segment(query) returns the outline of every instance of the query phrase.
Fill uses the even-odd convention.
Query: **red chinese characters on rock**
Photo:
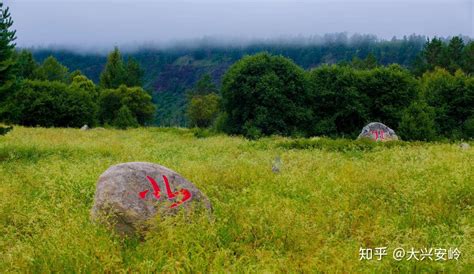
[[[384,136],[384,131],[382,130],[372,130],[371,132],[374,137],[375,141],[379,140],[383,140],[385,139]]]
[[[192,195],[190,191],[187,189],[182,189],[178,191],[174,192],[171,189],[168,179],[165,175],[162,175],[165,185],[166,189],[166,193],[168,197],[168,200],[172,200],[180,196],[184,197],[182,199],[178,201],[173,203],[170,207],[170,208],[174,208],[178,206],[191,199]],[[146,176],[147,179],[150,183],[152,185],[153,191],[152,195],[158,200],[161,196],[161,191],[159,186],[157,182],[152,177],[148,176]],[[139,197],[142,199],[145,199],[147,194],[150,190],[146,190],[139,193]]]

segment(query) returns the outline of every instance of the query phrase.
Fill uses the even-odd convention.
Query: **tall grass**
[[[166,128],[133,129],[128,131],[25,128],[16,127],[9,134],[0,138],[0,272],[149,272],[153,271],[176,272],[409,272],[471,272],[474,267],[474,211],[474,149],[462,150],[455,144],[401,143],[394,145],[376,145],[336,140],[292,140],[284,138],[267,138],[252,142],[238,137],[215,136],[198,139],[191,130]],[[122,238],[91,222],[89,216],[93,201],[96,179],[111,165],[129,161],[147,161],[161,164],[175,170],[193,182],[210,198],[214,208],[214,219],[196,215],[191,223],[181,214],[171,218],[154,220],[152,228],[143,238]],[[428,261],[394,261],[390,253],[395,247],[416,248],[444,248],[457,247],[462,253],[460,259],[442,262]],[[389,254],[383,260],[359,261],[359,248],[388,246]],[[271,172],[271,162],[278,155],[283,162],[280,174]]]

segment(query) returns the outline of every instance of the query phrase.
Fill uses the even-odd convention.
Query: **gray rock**
[[[83,128],[82,126],[80,130],[84,131],[89,130],[90,130],[90,129],[87,124],[83,126]]]
[[[187,212],[203,209],[210,212],[212,208],[209,199],[193,184],[174,171],[157,164],[142,162],[131,162],[112,166],[103,173],[98,179],[93,207],[91,211],[91,216],[93,220],[111,225],[120,234],[132,234],[138,229],[146,229],[147,221],[159,214],[163,216],[175,214],[182,208]]]
[[[281,157],[277,156],[276,157],[272,163],[272,171],[275,173],[279,173],[281,169],[282,165]]]
[[[375,141],[391,141],[400,139],[398,137],[392,129],[385,125],[381,123],[377,122],[372,122],[365,126],[358,137],[358,139],[363,138],[369,138]]]
[[[461,149],[464,150],[468,150],[470,147],[471,146],[467,143],[461,143],[460,146]]]

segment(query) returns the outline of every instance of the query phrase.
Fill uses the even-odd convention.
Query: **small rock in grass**
[[[458,146],[463,150],[468,150],[470,147],[471,146],[467,143],[462,143]]]
[[[83,126],[82,126],[80,130],[84,131],[89,130],[90,130],[90,129],[87,124]]]
[[[282,162],[280,157],[278,155],[273,162],[272,165],[272,171],[275,173],[279,173],[281,169],[282,165]]]

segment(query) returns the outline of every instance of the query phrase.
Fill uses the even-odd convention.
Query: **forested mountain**
[[[210,44],[189,46],[185,45],[159,49],[155,48],[144,48],[124,53],[125,59],[132,57],[137,60],[144,72],[144,86],[153,95],[153,99],[157,106],[157,111],[155,123],[159,125],[185,125],[185,92],[195,84],[202,75],[210,74],[214,83],[220,86],[222,76],[232,64],[244,56],[266,51],[275,55],[282,55],[291,59],[305,70],[323,64],[345,63],[366,58],[369,54],[373,55],[378,63],[384,65],[396,63],[406,67],[411,67],[426,42],[426,37],[413,35],[402,39],[393,39],[389,41],[381,41],[373,36],[356,35],[349,37],[344,34],[326,35],[323,40],[305,39],[282,41],[271,41],[250,43],[246,45],[228,45]],[[97,53],[81,53],[69,50],[49,49],[32,49],[36,61],[41,62],[52,54],[59,62],[68,67],[70,71],[79,70],[96,83],[98,83],[100,74],[106,62],[106,55]]]

